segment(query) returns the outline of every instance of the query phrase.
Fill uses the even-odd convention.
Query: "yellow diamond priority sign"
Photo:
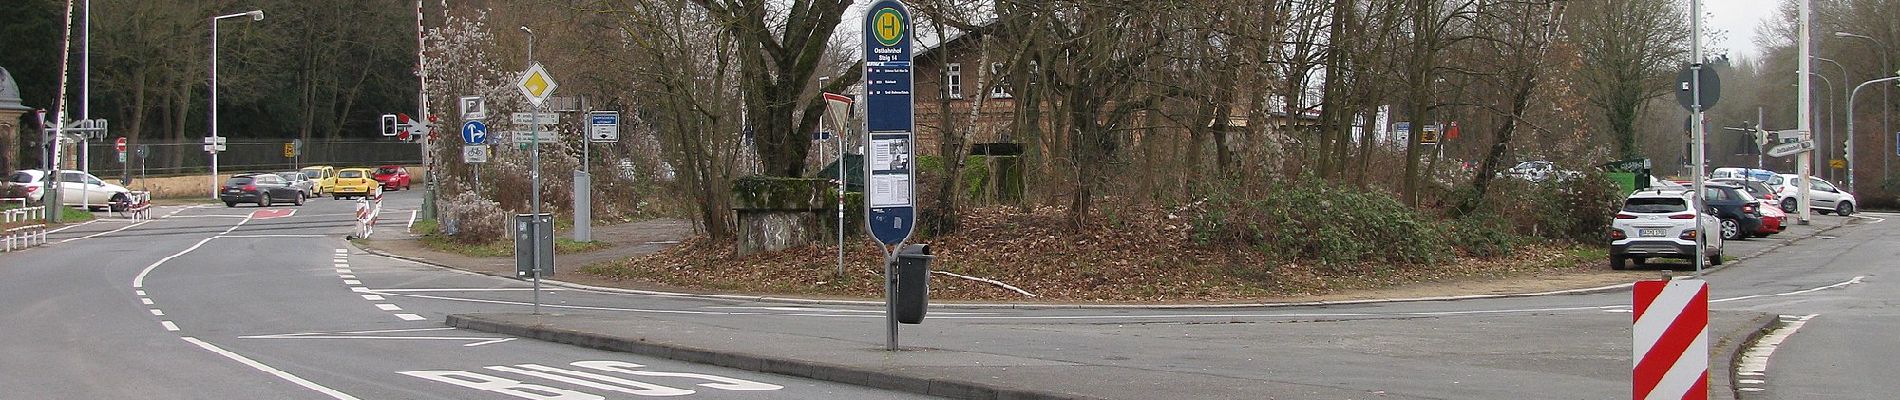
[[[558,86],[551,75],[547,73],[539,63],[535,63],[526,71],[522,74],[516,85],[520,91],[531,103],[537,107],[541,106],[546,99],[550,97]]]

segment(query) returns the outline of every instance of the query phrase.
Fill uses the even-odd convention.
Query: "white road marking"
[[[141,290],[135,290],[135,295],[140,296],[144,296],[146,295],[145,291]]]
[[[343,282],[344,284],[353,286],[362,284],[361,281],[357,280],[344,280]]]
[[[162,258],[149,265],[136,275],[133,284],[133,288],[142,288],[144,279],[149,275],[149,273],[157,267],[170,260],[183,255],[197,249],[211,240],[215,239],[215,237],[208,237],[185,249],[172,255]]]
[[[149,309],[150,313],[155,316],[161,316],[165,315],[161,309]]]
[[[530,288],[423,288],[421,289],[381,289],[376,291],[381,292],[404,293],[408,292],[471,292],[494,291],[530,291],[534,289]],[[540,291],[560,291],[565,290],[558,288],[544,288]]]
[[[1736,372],[1737,376],[1760,377],[1764,376],[1771,358],[1777,347],[1802,327],[1810,320],[1818,316],[1818,314],[1809,314],[1790,319],[1785,315],[1783,320],[1786,324],[1763,336],[1752,346],[1743,353]],[[1759,384],[1762,379],[1746,379],[1737,381],[1745,384],[1752,380]],[[1750,388],[1741,388],[1742,391]]]
[[[382,301],[386,299],[382,296],[376,295],[361,295],[365,300],[372,301]]]
[[[374,305],[381,310],[386,311],[400,311],[403,309],[395,304],[379,303]]]
[[[503,339],[498,339],[480,342],[465,344],[462,346],[467,347],[472,347],[490,344],[500,343],[514,340],[517,338],[501,338]]]
[[[426,318],[415,314],[400,313],[402,314],[394,314],[398,317],[406,321],[415,321],[426,320]]]
[[[261,363],[244,356],[228,351],[211,344],[192,337],[182,337],[181,339],[217,354],[233,360],[257,370],[264,372],[311,390],[327,395],[334,399],[343,400],[360,400],[356,397],[329,388],[267,365]]]
[[[1863,283],[1865,276],[1857,276],[1849,280],[1834,284],[1807,289],[1783,293],[1752,295],[1734,297],[1710,300],[1711,303],[1717,303],[1744,300],[1774,296],[1792,296],[1806,294],[1824,290],[1841,288],[1852,285]]]
[[[340,254],[347,254],[349,250],[341,248],[337,248],[339,249],[334,249],[334,252]]]
[[[221,237],[228,238],[323,238],[330,237],[327,235],[303,234],[258,234],[254,235],[221,235]]]
[[[343,269],[350,268],[350,265],[346,263],[335,263],[333,268]]]
[[[178,326],[171,321],[167,320],[165,321],[161,321],[161,325],[168,331],[174,332],[179,330]]]
[[[200,215],[178,216],[174,216],[168,215],[162,218],[168,219],[175,218],[183,219],[198,218],[248,218],[248,215],[229,215],[213,214],[211,215]]]
[[[337,273],[342,274],[350,274],[354,273],[352,269],[344,268],[340,268],[336,269]]]
[[[387,333],[421,332],[434,331],[456,330],[459,328],[449,327],[437,327],[433,328],[414,328],[392,329],[333,332],[308,332],[283,334],[261,335],[242,336],[239,338],[278,338],[325,335],[355,335]]]
[[[81,226],[87,225],[101,221],[101,220],[96,219],[85,222],[73,225],[69,225],[58,229],[50,230],[45,233],[52,234],[56,233]]]
[[[339,277],[343,279],[353,279],[358,278],[354,275],[350,274],[340,274]]]
[[[350,288],[352,292],[365,293],[370,293],[370,289],[363,287],[352,287]]]
[[[147,298],[142,298],[140,299],[143,305],[153,305],[154,303],[151,299]]]
[[[1738,379],[1737,382],[1743,384],[1761,384],[1765,382],[1765,381],[1757,379]]]
[[[106,235],[119,232],[148,223],[154,220],[146,220],[135,223],[116,229],[76,238],[71,238],[63,240],[57,243],[65,243],[84,239],[88,239]]]

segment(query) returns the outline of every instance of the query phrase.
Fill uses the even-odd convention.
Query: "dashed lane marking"
[[[1785,324],[1757,340],[1755,344],[1743,353],[1742,358],[1737,369],[1736,375],[1742,377],[1737,379],[1738,390],[1742,391],[1755,392],[1765,390],[1761,386],[1766,384],[1765,374],[1772,356],[1777,347],[1819,314],[1809,314],[1801,316],[1793,316],[1783,315],[1780,320]]]

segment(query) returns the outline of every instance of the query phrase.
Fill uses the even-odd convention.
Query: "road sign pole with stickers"
[[[911,18],[904,4],[896,0],[880,0],[869,7],[863,22],[866,114],[865,192],[867,227],[885,253],[885,285],[887,297],[887,350],[898,350],[898,280],[895,262],[913,230],[915,214],[913,143],[914,119],[913,107]]]

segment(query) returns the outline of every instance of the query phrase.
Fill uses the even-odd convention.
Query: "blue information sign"
[[[913,137],[912,50],[911,19],[905,6],[897,0],[881,0],[871,5],[864,21],[866,131],[868,136],[865,159],[866,181],[867,225],[873,237],[887,245],[902,244],[912,233],[915,222]]]
[[[481,121],[466,121],[461,130],[461,135],[465,143],[469,145],[479,145],[484,144],[487,136],[487,127]]]

